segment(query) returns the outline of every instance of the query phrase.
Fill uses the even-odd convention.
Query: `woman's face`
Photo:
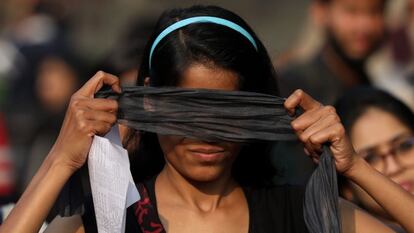
[[[187,179],[198,182],[206,182],[213,181],[225,175],[230,175],[232,165],[240,149],[240,144],[227,142],[208,142],[201,139],[197,140],[179,136],[167,136],[159,135],[158,138],[166,160],[166,165],[178,172]],[[231,91],[238,90],[238,76],[232,72],[226,70],[199,65],[194,65],[189,68],[184,73],[178,84],[179,87],[188,88],[193,88],[214,89]]]
[[[414,153],[413,140],[414,132],[400,121],[394,115],[376,108],[370,108],[358,119],[352,127],[350,132],[350,136],[355,149],[359,155],[363,157],[376,169],[400,185],[401,187],[414,194]],[[364,192],[359,188],[352,184],[354,193],[364,204],[367,204],[376,209],[380,206],[375,206],[373,200]]]

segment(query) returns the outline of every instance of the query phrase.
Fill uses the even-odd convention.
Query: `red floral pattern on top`
[[[137,187],[141,197],[139,201],[134,204],[134,212],[138,223],[143,233],[166,233],[165,229],[160,221],[155,209],[150,200],[147,190],[143,184],[138,184]]]

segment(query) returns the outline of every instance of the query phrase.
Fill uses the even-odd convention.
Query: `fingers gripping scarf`
[[[117,94],[111,91],[100,91],[95,96],[99,98],[116,98],[119,104],[118,119],[120,123],[139,130],[168,135],[177,135],[195,138],[202,138],[203,140],[241,142],[256,140],[276,141],[281,140],[296,140],[296,136],[289,123],[294,119],[289,116],[284,108],[284,99],[276,96],[248,92],[174,88],[159,88],[137,86],[133,87],[124,87],[121,95]],[[309,181],[306,188],[304,203],[304,218],[310,233],[339,233],[341,228],[338,207],[338,192],[336,171],[332,155],[328,146],[324,146],[319,165],[314,172]]]

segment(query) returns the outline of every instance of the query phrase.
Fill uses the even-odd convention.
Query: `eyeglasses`
[[[398,139],[392,140],[389,142],[390,148],[387,153],[380,153],[379,146],[375,146],[364,150],[358,153],[362,157],[372,166],[380,171],[385,171],[387,165],[386,160],[387,156],[392,156],[398,163],[401,166],[406,165],[412,163],[414,166],[414,154],[410,153],[414,151],[414,136],[409,136],[411,137],[406,137]]]

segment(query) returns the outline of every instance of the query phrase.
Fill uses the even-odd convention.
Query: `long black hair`
[[[159,19],[154,31],[146,46],[141,64],[139,68],[138,85],[144,85],[145,77],[150,77],[150,86],[176,86],[184,71],[192,65],[200,64],[214,68],[224,69],[233,72],[239,77],[239,90],[278,95],[278,91],[275,71],[270,58],[265,48],[256,35],[242,18],[232,12],[216,6],[202,6],[198,5],[194,7],[174,9],[164,12]],[[266,153],[269,146],[265,143],[249,143],[243,147],[233,166],[233,175],[239,183],[247,185],[264,184],[273,172],[270,164],[267,160]],[[163,155],[156,134],[143,132],[141,136],[139,148],[131,162],[131,169],[136,183],[159,173],[165,163]],[[249,32],[257,43],[257,49],[240,33],[224,26],[210,23],[194,23],[172,32],[162,40],[155,49],[152,57],[150,70],[149,57],[150,49],[155,39],[161,31],[178,21],[195,16],[211,16],[225,19],[237,24]]]

